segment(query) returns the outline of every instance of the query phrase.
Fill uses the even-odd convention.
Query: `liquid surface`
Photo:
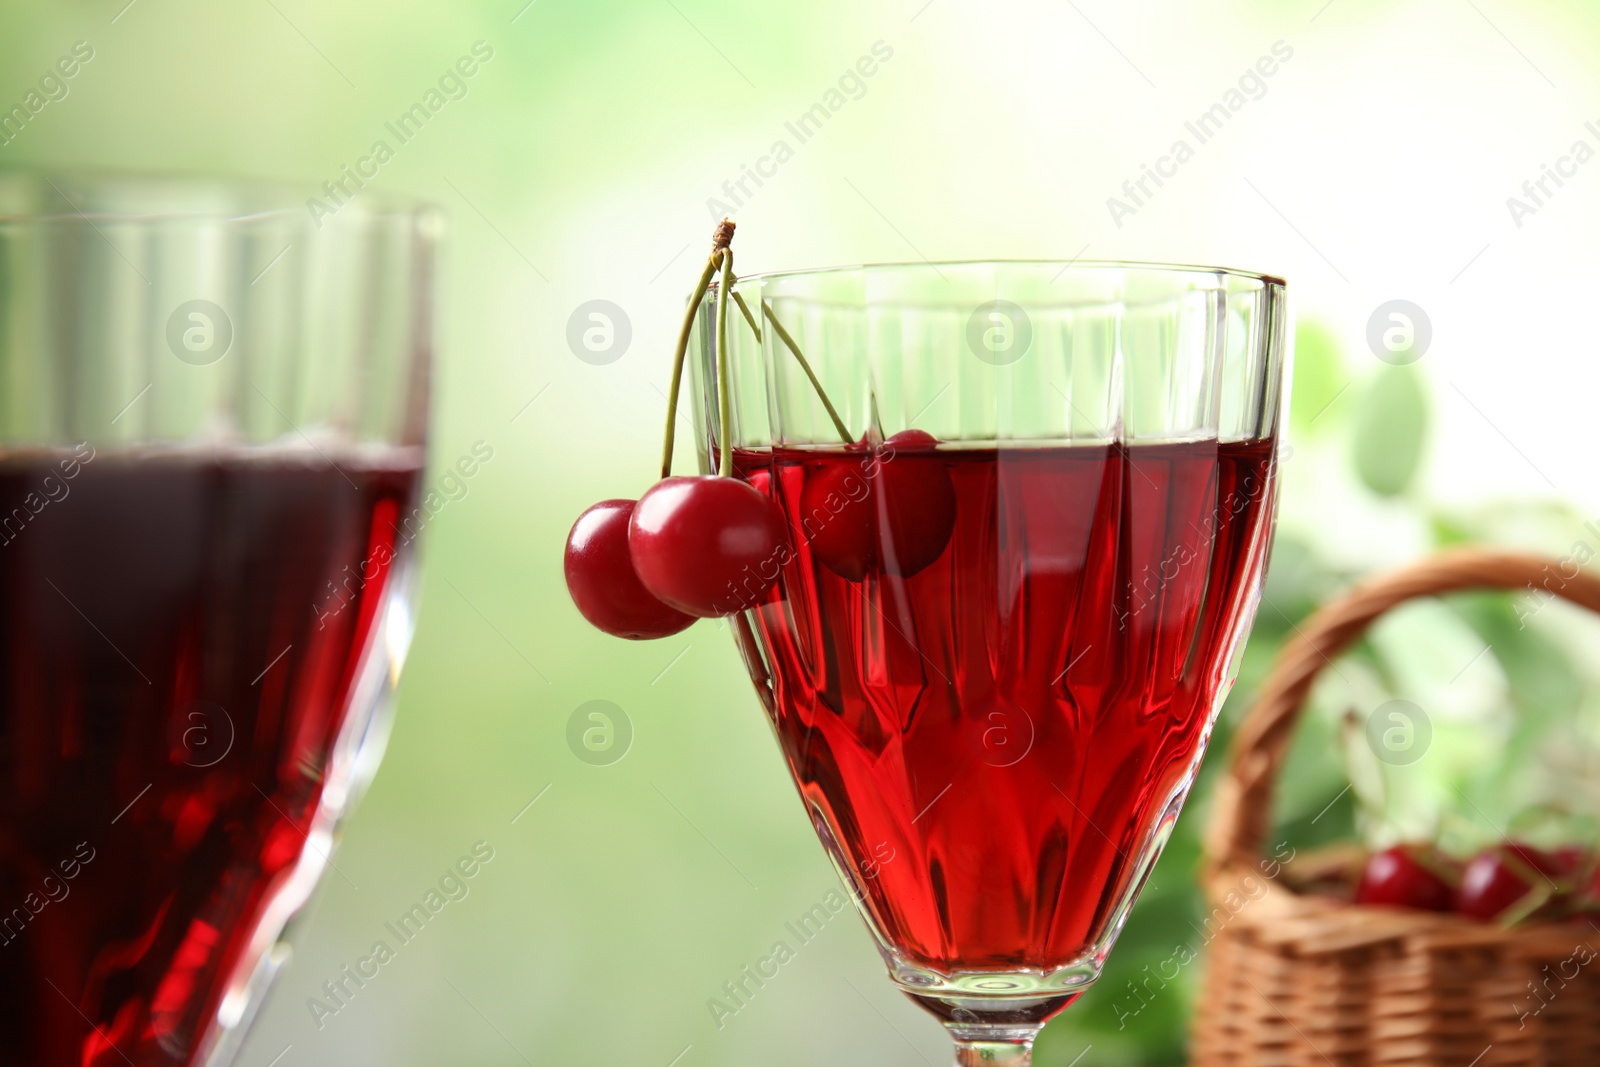
[[[1130,897],[1137,866],[1204,746],[1263,573],[1270,525],[1272,442],[1200,443],[902,452],[890,462],[943,464],[956,488],[957,516],[951,541],[937,561],[906,579],[879,571],[849,582],[814,559],[807,538],[828,515],[800,508],[803,485],[835,465],[863,462],[840,449],[736,452],[738,472],[778,500],[789,518],[795,553],[764,600],[735,627],[802,797],[884,942],[903,960],[936,971],[1054,969],[1098,950]]]
[[[302,890],[289,882],[305,852],[358,666],[384,589],[405,553],[421,458],[408,451],[355,457],[166,454],[132,458],[82,447],[75,453],[0,457],[0,1049],[0,1062],[42,1067],[187,1065],[203,1040],[233,969],[251,956],[247,939],[275,901],[280,909]]]

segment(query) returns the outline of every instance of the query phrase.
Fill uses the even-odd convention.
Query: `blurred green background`
[[[0,145],[0,167],[93,166],[268,176],[319,186],[355,162],[477,42],[493,56],[383,168],[375,184],[437,200],[454,219],[444,278],[433,461],[444,465],[484,441],[495,457],[431,526],[421,618],[387,762],[351,827],[297,950],[240,1061],[245,1065],[607,1062],[662,1066],[946,1063],[945,1035],[890,988],[857,920],[834,922],[745,1009],[718,1028],[705,1002],[834,885],[725,632],[709,622],[657,645],[620,644],[587,629],[566,600],[557,561],[571,519],[595,499],[638,494],[653,475],[672,332],[715,214],[734,206],[744,271],[925,257],[1093,257],[1224,263],[1286,275],[1302,321],[1279,543],[1260,620],[1217,738],[1222,745],[1278,640],[1349,577],[1461,540],[1502,540],[1565,554],[1600,508],[1589,435],[1600,365],[1583,324],[1595,290],[1599,164],[1525,193],[1580,140],[1600,146],[1600,38],[1593,4],[1236,0],[1208,4],[930,0],[762,5],[711,0],[391,2],[75,0],[8,4],[0,13],[0,106],[20,102],[54,61],[85,40],[95,56],[21,132]],[[1546,799],[1498,755],[1592,750],[1596,639],[1590,622],[1554,606],[1521,629],[1516,599],[1478,598],[1397,615],[1318,696],[1281,800],[1284,836],[1307,843],[1359,830],[1373,839],[1440,829],[1465,843],[1499,828],[1460,822],[1449,798],[1464,789],[1501,828]],[[1199,966],[1133,1013],[1125,983],[1182,944],[1197,947],[1196,841],[1219,748],[1100,985],[1045,1032],[1040,1065],[1178,1063]],[[1390,694],[1408,695],[1435,718],[1434,757],[1357,803],[1337,754],[1341,716],[1366,713]],[[470,889],[333,1017],[315,1018],[307,1002],[479,840],[495,852]],[[569,716],[589,700],[613,701],[632,725],[626,757],[601,767],[578,760],[566,741]],[[1129,214],[1107,203],[1189,133],[1185,125],[1238,90],[1228,122]],[[613,363],[580,360],[566,339],[573,312],[590,300],[610,300],[627,316],[632,340]],[[1392,367],[1367,340],[1374,312],[1399,298],[1424,310],[1432,341],[1412,366]],[[831,117],[802,144],[785,125],[821,101]],[[1241,80],[1280,41],[1292,54],[1269,79]],[[888,55],[869,78],[840,79],[873,52]],[[1582,760],[1548,782],[1593,782]],[[772,172],[731,200],[747,166]],[[775,167],[761,162],[781,139],[794,151]]]

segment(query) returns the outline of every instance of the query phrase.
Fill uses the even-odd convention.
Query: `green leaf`
[[[1334,400],[1339,400],[1341,405],[1350,401],[1348,396],[1340,398],[1340,393],[1349,387],[1351,378],[1342,365],[1337,341],[1329,330],[1315,322],[1301,322],[1296,331],[1290,414],[1291,427],[1299,433],[1310,434],[1314,422],[1320,430],[1337,423],[1337,418],[1319,418],[1333,409]]]
[[[1388,497],[1398,496],[1410,485],[1419,467],[1427,430],[1427,404],[1419,373],[1410,367],[1389,367],[1378,373],[1366,388],[1360,405],[1354,439],[1356,470],[1363,483],[1376,494]]]

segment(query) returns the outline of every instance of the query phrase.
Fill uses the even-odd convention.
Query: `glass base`
[[[1001,1001],[1025,1001],[1054,998],[1074,999],[1098,978],[1104,961],[1104,951],[1097,952],[1082,960],[1052,970],[1020,969],[1012,971],[986,970],[943,972],[908,962],[879,942],[891,978],[902,991],[915,999],[934,998],[954,1001],[986,1003]]]
[[[1025,1041],[1009,1042],[956,1040],[955,1067],[1031,1067],[1031,1054],[1033,1039],[1037,1032],[1037,1027]]]
[[[1068,1006],[1081,995],[1082,989],[1031,996],[1002,996],[992,995],[966,996],[910,990],[902,986],[902,991],[944,1025],[955,1043],[957,1067],[995,1066],[1030,1067],[1033,1042],[1044,1023]],[[1016,981],[1018,975],[1005,975],[1006,980]]]
[[[1082,992],[1023,998],[997,997],[963,998],[908,992],[909,998],[940,1021],[958,1041],[1016,1042],[1030,1039],[1048,1021],[1078,998]]]
[[[943,1024],[955,1043],[955,1067],[1030,1067],[1033,1042],[1045,1023],[1076,1000],[1099,975],[1098,966],[1080,965],[1047,972],[1034,971],[938,973],[891,960],[891,974],[900,990]]]

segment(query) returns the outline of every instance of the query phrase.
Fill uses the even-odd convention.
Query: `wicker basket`
[[[1363,906],[1291,890],[1262,852],[1270,822],[1272,787],[1304,700],[1320,670],[1387,610],[1412,598],[1477,588],[1522,589],[1530,583],[1600,613],[1600,579],[1586,572],[1557,585],[1553,561],[1510,552],[1466,550],[1445,554],[1363,583],[1310,618],[1284,648],[1233,742],[1228,777],[1219,785],[1207,833],[1203,884],[1213,912],[1207,917],[1208,964],[1192,1036],[1192,1062],[1200,1067],[1334,1067],[1373,1064],[1497,1067],[1501,1065],[1600,1067],[1600,929],[1580,921],[1537,923],[1506,929],[1445,914]]]

